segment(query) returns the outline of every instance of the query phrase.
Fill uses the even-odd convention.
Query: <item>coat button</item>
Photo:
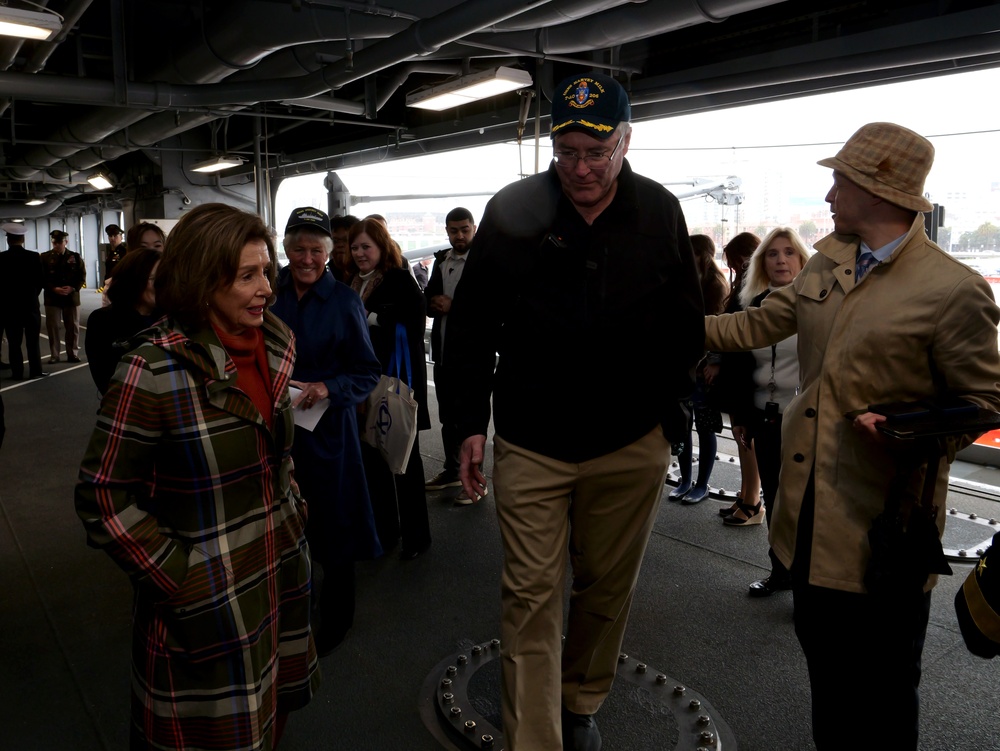
[[[820,293],[819,297],[822,299],[826,297],[828,293],[828,291],[826,290],[822,290]]]
[[[845,269],[845,274],[847,275],[851,275],[852,273],[852,269]]]
[[[805,457],[801,453],[797,453],[793,455],[794,462],[801,463],[804,461]]]
[[[806,417],[812,418],[816,416],[816,410],[812,408],[807,408],[804,413]]]

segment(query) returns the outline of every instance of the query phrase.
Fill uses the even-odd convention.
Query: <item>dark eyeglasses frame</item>
[[[611,153],[591,154],[580,155],[574,152],[554,152],[553,158],[557,166],[567,169],[574,169],[581,160],[592,171],[602,171],[608,168],[612,162],[623,141],[625,135],[623,132]],[[607,163],[603,162],[607,158]]]

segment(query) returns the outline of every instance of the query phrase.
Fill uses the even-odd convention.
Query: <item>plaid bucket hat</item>
[[[836,155],[819,161],[819,165],[831,168],[864,190],[897,206],[920,212],[931,211],[934,205],[923,196],[924,182],[934,161],[934,148],[929,141],[913,131],[893,123],[878,122],[865,125],[852,135]]]

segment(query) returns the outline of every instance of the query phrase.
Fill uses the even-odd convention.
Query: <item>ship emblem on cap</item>
[[[571,108],[582,109],[594,105],[603,91],[600,84],[588,78],[585,78],[575,81],[573,86],[566,93],[572,92],[571,96],[565,96],[567,103]],[[596,90],[591,88],[591,83],[595,86]]]

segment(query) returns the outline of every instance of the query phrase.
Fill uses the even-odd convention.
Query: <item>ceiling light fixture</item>
[[[105,171],[98,171],[87,177],[87,181],[97,190],[105,190],[113,187],[113,183],[110,176]]]
[[[29,195],[24,205],[31,206],[36,206],[44,204],[47,201],[35,195]]]
[[[218,155],[208,160],[194,164],[190,169],[195,172],[206,173],[216,172],[240,166],[246,161],[240,157]]]
[[[47,41],[56,36],[62,29],[62,17],[52,12],[38,12],[2,7],[0,11],[0,35]]]
[[[439,111],[529,86],[533,83],[528,71],[502,66],[497,68],[464,76],[449,82],[410,93],[406,97],[406,106]]]

